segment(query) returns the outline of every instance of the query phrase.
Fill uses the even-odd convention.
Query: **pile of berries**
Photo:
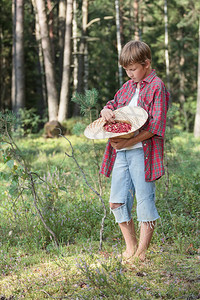
[[[108,132],[116,133],[120,133],[129,132],[131,129],[131,125],[125,122],[115,122],[113,123],[107,123],[104,125],[104,129]]]

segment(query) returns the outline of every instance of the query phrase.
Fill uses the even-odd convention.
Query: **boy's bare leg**
[[[132,219],[128,222],[119,223],[120,228],[122,232],[124,239],[125,239],[126,249],[122,256],[127,259],[133,256],[136,251],[137,247],[137,241],[136,236],[134,223]],[[121,206],[123,204],[119,203],[110,203],[110,205],[111,209],[115,209]]]
[[[132,257],[135,253],[137,248],[137,241],[136,236],[134,223],[132,219],[128,222],[119,223],[120,228],[122,232],[123,236],[125,240],[126,248],[125,252],[122,255],[123,257],[128,259],[128,258]]]
[[[138,258],[143,261],[145,258],[146,252],[148,248],[151,241],[154,229],[155,223],[155,221],[151,222],[142,222],[141,224],[140,233],[139,244],[136,252],[134,256],[134,258]]]

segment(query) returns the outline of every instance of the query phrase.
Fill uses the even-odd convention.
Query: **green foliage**
[[[77,93],[73,96],[72,101],[78,104],[80,108],[81,113],[83,114],[85,118],[83,119],[88,123],[86,124],[82,123],[84,122],[77,122],[74,127],[72,133],[79,135],[83,132],[87,124],[92,122],[93,120],[98,118],[98,91],[95,89],[91,89],[93,90],[87,90],[86,89],[85,94]]]
[[[84,115],[91,109],[96,107],[97,102],[98,98],[98,94],[97,90],[94,89],[90,91],[88,90],[87,90],[84,95],[79,93],[75,93],[75,94],[72,99],[72,101],[80,105],[81,113]]]
[[[66,128],[67,132],[68,135],[72,135],[73,133],[74,126],[78,123],[84,124],[85,122],[85,121],[82,116],[78,117],[72,117],[62,122],[62,125]]]
[[[86,127],[86,125],[81,122],[77,122],[74,126],[72,132],[72,134],[74,134],[78,136],[80,136],[83,132]]]
[[[1,295],[7,298],[11,297],[33,299],[37,300],[54,297],[62,299],[67,298],[74,300],[77,299],[131,299],[177,299],[181,298],[188,299],[197,299],[199,294],[198,263],[195,256],[190,255],[184,256],[174,252],[172,247],[170,250],[168,247],[154,248],[151,255],[153,260],[147,262],[123,264],[114,257],[110,257],[107,251],[98,254],[95,242],[88,242],[87,246],[78,244],[67,246],[63,246],[56,250],[51,244],[46,251],[34,250],[31,243],[28,248],[23,246],[19,247],[10,247],[9,244],[0,251],[0,265],[3,271],[2,278],[0,281]]]
[[[31,233],[26,235],[26,239],[32,238],[36,244],[41,240],[46,246],[50,242],[52,237],[41,219],[40,214],[38,216],[38,208],[47,226],[51,228],[60,241],[68,242],[74,240],[75,234],[84,232],[83,236],[88,237],[91,235],[91,223],[93,223],[94,235],[97,234],[99,225],[96,218],[91,218],[89,226],[83,219],[79,224],[77,216],[85,210],[87,215],[91,213],[93,217],[93,208],[91,204],[91,210],[87,209],[88,203],[82,197],[84,189],[80,195],[76,195],[76,201],[80,200],[80,205],[81,208],[78,214],[74,204],[70,202],[66,206],[66,200],[65,196],[72,200],[73,194],[69,189],[68,183],[66,188],[66,179],[64,175],[64,170],[49,164],[47,173],[39,172],[36,167],[36,172],[33,172],[31,165],[30,153],[25,147],[18,148],[14,141],[11,138],[10,143],[5,143],[1,155],[2,164],[7,166],[6,172],[0,172],[0,176],[3,181],[7,179],[7,171],[9,175],[9,185],[6,192],[1,195],[8,197],[2,207],[3,211],[7,204],[11,211],[14,206],[14,212],[18,215],[16,222],[18,224],[16,232],[25,233],[26,230]],[[83,184],[78,183],[79,177],[70,173],[69,179],[74,187],[74,179],[80,187]],[[2,231],[6,231],[10,226],[7,221],[2,224]],[[32,153],[37,155],[37,148],[33,147]],[[20,219],[25,216],[25,223]],[[82,146],[80,151],[84,152],[84,147]],[[97,204],[96,211],[99,210],[99,204]],[[15,244],[16,240],[11,238],[12,242]],[[37,230],[31,230],[31,228],[37,228]],[[63,156],[65,150],[68,151],[67,149],[63,149]],[[34,176],[34,179],[32,180],[30,176]],[[41,168],[41,160],[39,164]],[[61,165],[59,160],[58,165]],[[40,144],[40,149],[42,148]]]
[[[88,118],[90,122],[93,120],[94,116],[97,117],[98,111],[97,109],[98,105],[98,91],[95,89],[91,89],[93,90],[87,90],[86,89],[85,94],[77,93],[72,97],[72,101],[76,103],[80,106],[80,110],[83,115],[87,118]]]
[[[85,278],[85,283],[88,289],[91,289],[96,296],[105,297],[109,299],[115,299],[122,294],[124,299],[129,299],[132,295],[134,289],[138,289],[138,291],[142,289],[139,282],[136,281],[133,286],[129,279],[125,275],[123,271],[121,263],[117,263],[110,260],[110,264],[102,261],[101,266],[95,266],[81,259],[78,265],[78,269]]]
[[[32,172],[36,172],[45,181],[43,182],[35,175],[34,179],[39,200],[38,204],[48,225],[54,230],[60,241],[66,243],[91,238],[98,241],[99,237],[100,222],[103,215],[101,205],[93,192],[86,187],[78,169],[70,158],[65,158],[64,153],[70,151],[65,140],[50,141],[39,138],[18,140],[22,154],[32,166]],[[156,229],[157,233],[154,237],[154,242],[159,244],[163,241],[173,243],[182,238],[182,245],[193,244],[194,249],[198,249],[198,226],[197,222],[199,209],[199,193],[200,171],[197,163],[200,151],[198,142],[188,135],[175,131],[169,131],[166,143],[166,157],[167,171],[165,176],[157,182],[157,204],[161,219]],[[28,181],[26,173],[10,151],[9,147],[2,146],[0,165],[0,178],[2,183],[0,193],[2,217],[0,223],[1,236],[7,240],[7,234],[12,230],[14,234],[10,238],[10,243],[14,245],[19,242],[18,234],[25,238],[38,245],[42,244],[47,246],[51,239],[49,234],[43,226],[34,208],[31,193],[31,187]],[[98,189],[98,171],[96,167],[97,160],[95,155],[88,156],[88,153],[93,153],[93,146],[83,137],[77,137],[71,136],[71,140],[74,147],[75,154],[81,166],[84,170],[90,183]],[[108,214],[103,237],[108,241],[114,237],[119,238],[119,232],[114,223],[112,215]],[[103,194],[106,201],[109,197],[109,190],[110,180],[103,179]],[[105,145],[100,142],[96,145],[98,157],[102,157]],[[181,240],[177,245],[178,251],[186,249],[180,245]],[[23,190],[23,196],[19,193]]]
[[[36,109],[34,108],[30,108],[32,109],[20,109],[18,114],[19,114],[20,123],[17,129],[17,133],[18,133],[23,136],[27,135],[28,134],[37,133],[41,127],[41,125],[45,123],[47,120],[47,118],[45,116],[42,120],[41,118],[37,113]]]
[[[151,259],[143,263],[136,262],[123,265],[114,256],[122,252],[123,246],[120,232],[111,214],[107,214],[104,231],[103,251],[98,254],[99,231],[103,213],[101,204],[96,196],[84,183],[79,170],[71,159],[64,156],[64,152],[71,151],[64,139],[51,140],[35,137],[18,139],[17,142],[24,157],[29,159],[37,193],[38,205],[48,225],[56,233],[61,246],[56,250],[49,232],[44,227],[35,209],[29,180],[23,166],[13,157],[9,147],[4,144],[0,152],[0,215],[0,233],[1,237],[0,266],[3,279],[0,283],[1,294],[7,297],[12,296],[39,299],[44,299],[44,291],[53,297],[63,298],[70,295],[70,299],[98,299],[102,298],[117,299],[177,299],[183,297],[197,297],[199,292],[198,283],[198,272],[199,226],[198,222],[199,210],[200,169],[198,164],[200,147],[199,141],[189,134],[176,130],[169,129],[167,133],[165,162],[166,166],[166,175],[157,182],[157,205],[161,220],[157,222],[152,242],[147,257]],[[74,147],[74,151],[81,166],[86,173],[89,181],[92,185],[97,185],[97,176],[95,155],[88,156],[92,151],[93,147],[83,136],[79,137],[71,136],[70,139]],[[103,178],[103,195],[108,208],[110,180]],[[105,143],[98,142],[99,157],[103,155]],[[170,113],[173,119],[173,108]]]
[[[12,135],[17,135],[24,136],[28,134],[37,133],[39,130],[42,124],[48,120],[45,118],[41,119],[41,117],[36,113],[36,109],[34,108],[30,108],[32,109],[20,109],[17,115],[13,113],[14,112],[8,110],[4,113],[0,111],[0,137],[4,136],[4,137],[9,134]]]
[[[11,112],[7,111],[6,113],[0,112],[0,142],[3,137],[7,136],[7,134],[11,134],[11,132],[16,124],[17,123],[17,119],[15,115]]]

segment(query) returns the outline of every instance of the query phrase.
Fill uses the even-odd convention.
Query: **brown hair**
[[[126,67],[130,65],[130,64],[137,63],[144,65],[146,60],[149,59],[151,62],[151,51],[149,46],[145,43],[141,41],[137,41],[131,40],[123,47],[120,57],[119,62],[123,67]]]

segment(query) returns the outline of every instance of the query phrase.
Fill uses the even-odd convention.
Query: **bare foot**
[[[120,254],[116,257],[121,258],[125,260],[128,260],[133,257],[136,251],[136,249],[132,251],[125,250],[122,254]]]
[[[136,251],[132,251],[130,252],[126,250],[126,252],[125,250],[122,254],[122,258],[126,259],[130,259],[132,256],[133,258],[133,256],[135,252]]]
[[[137,252],[133,257],[133,259],[137,259],[143,262],[143,260],[144,262],[146,258],[145,253],[141,253],[140,255],[137,255]]]

